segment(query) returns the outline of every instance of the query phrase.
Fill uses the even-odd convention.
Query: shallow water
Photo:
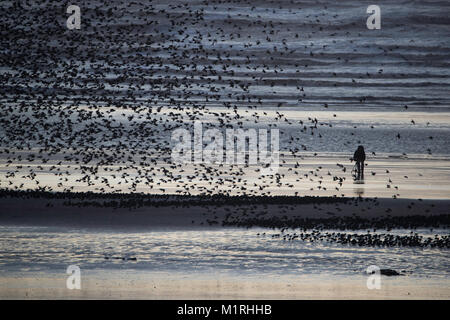
[[[105,273],[111,271],[138,272],[176,274],[199,279],[220,275],[242,278],[275,279],[282,276],[349,277],[361,276],[371,264],[404,272],[410,277],[437,279],[447,279],[450,274],[450,253],[449,249],[392,247],[392,248],[348,246],[323,242],[312,243],[300,241],[285,242],[270,237],[271,230],[257,228],[249,229],[232,228],[196,230],[164,230],[144,232],[116,232],[39,227],[0,227],[0,267],[3,277],[14,275],[23,277],[35,274],[61,274],[70,265],[78,265],[84,272]],[[419,229],[414,231],[424,236],[448,235],[448,230],[429,230]],[[391,232],[398,234],[410,234],[406,229]],[[264,237],[256,235],[263,232],[268,234]],[[122,258],[136,258],[136,260],[122,260]]]

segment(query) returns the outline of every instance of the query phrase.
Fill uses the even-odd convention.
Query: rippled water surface
[[[36,272],[59,273],[73,263],[86,271],[122,270],[156,272],[171,272],[200,277],[215,274],[224,274],[264,278],[291,275],[323,275],[352,276],[360,274],[370,265],[404,271],[411,276],[418,277],[447,278],[450,274],[450,253],[449,249],[423,248],[392,248],[347,246],[322,242],[316,243],[297,241],[290,242],[271,238],[272,230],[227,228],[214,230],[210,229],[200,230],[156,231],[142,233],[75,230],[56,228],[18,227],[0,227],[0,267],[3,274],[30,273]],[[415,230],[420,234],[427,236],[448,234],[448,230]],[[266,232],[266,237],[256,236],[260,232]],[[392,231],[398,234],[410,233],[405,231]]]

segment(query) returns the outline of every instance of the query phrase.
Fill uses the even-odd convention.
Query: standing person
[[[360,144],[355,152],[353,158],[356,162],[357,170],[357,180],[363,180],[364,178],[364,162],[366,158],[364,147],[361,145]]]

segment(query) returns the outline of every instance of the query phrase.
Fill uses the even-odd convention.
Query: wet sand
[[[445,158],[410,158],[398,156],[382,157],[370,157],[366,162],[364,184],[355,184],[351,174],[353,163],[349,162],[349,157],[337,154],[333,156],[317,156],[300,154],[296,157],[282,153],[280,157],[280,166],[277,173],[281,177],[278,184],[275,176],[260,176],[258,165],[233,167],[229,165],[209,165],[205,167],[193,164],[188,164],[174,168],[163,159],[157,160],[156,171],[151,171],[152,183],[148,184],[142,172],[138,174],[139,167],[123,170],[125,177],[115,172],[120,166],[85,166],[83,170],[77,169],[71,162],[58,166],[60,159],[56,156],[45,164],[21,163],[12,164],[0,163],[0,187],[11,189],[18,187],[22,190],[44,187],[48,191],[64,191],[69,185],[74,192],[124,193],[133,192],[151,194],[184,194],[188,190],[189,194],[264,195],[330,196],[343,196],[352,197],[356,196],[389,198],[393,197],[411,199],[450,199],[450,170],[449,161]],[[81,179],[86,176],[86,168],[94,168],[99,171],[87,182]],[[30,180],[29,171],[31,167],[34,177]],[[239,173],[240,183],[232,174]],[[167,176],[168,171],[171,177],[180,177],[176,181]],[[14,177],[7,174],[14,171]],[[334,178],[342,178],[342,183]]]
[[[121,272],[113,272],[102,276],[93,276],[82,274],[81,290],[70,290],[65,287],[66,277],[58,275],[28,278],[10,278],[0,277],[0,299],[151,299],[192,299],[196,300],[219,299],[338,299],[342,300],[359,299],[448,299],[450,295],[450,288],[445,285],[449,280],[439,280],[435,281],[399,278],[381,277],[381,288],[369,290],[366,285],[367,277],[362,275],[351,279],[343,278],[303,277],[287,279],[282,278],[275,280],[246,280],[229,278],[218,275],[217,279],[184,279],[180,277],[145,274],[138,275]]]

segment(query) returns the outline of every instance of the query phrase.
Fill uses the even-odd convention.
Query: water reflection
[[[357,196],[363,196],[365,191],[364,187],[358,186],[360,187],[355,187],[353,190],[354,194]]]

